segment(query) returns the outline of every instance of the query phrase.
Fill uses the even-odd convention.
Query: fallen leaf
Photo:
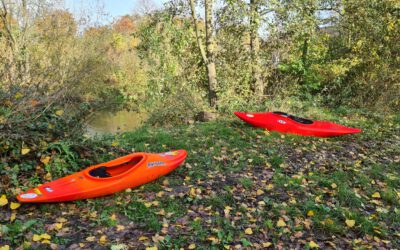
[[[15,210],[19,208],[21,205],[22,204],[18,203],[11,202],[10,207],[11,210]]]
[[[113,141],[111,145],[111,146],[115,147],[119,145],[119,142],[117,141]]]
[[[28,154],[30,151],[30,149],[28,148],[22,148],[21,150],[21,154],[24,155]]]
[[[118,225],[116,226],[117,228],[118,233],[119,231],[123,231],[125,228],[126,227],[122,225]]]
[[[261,244],[263,245],[262,246],[266,248],[270,247],[271,245],[272,247],[272,243],[270,242],[265,242]]]
[[[50,156],[44,156],[46,157],[42,157],[40,160],[42,163],[46,165],[47,164],[50,162],[51,158]]]
[[[95,237],[94,236],[90,236],[86,238],[86,241],[91,242],[95,241]]]
[[[58,110],[54,113],[58,116],[62,116],[64,112],[64,110]]]
[[[311,217],[314,216],[314,211],[310,210],[307,212],[307,216]]]
[[[251,228],[247,228],[245,231],[245,234],[248,235],[252,235],[253,233],[252,229]]]
[[[355,225],[355,220],[349,220],[347,218],[345,222],[348,227],[351,228]]]
[[[335,189],[337,188],[337,184],[336,183],[332,183],[331,186],[334,190]]]
[[[99,240],[99,244],[104,245],[107,241],[107,239],[105,235],[101,236]]]
[[[3,245],[5,246],[1,246],[0,249],[1,250],[9,250],[10,249],[9,245]]]
[[[41,238],[40,235],[34,234],[32,240],[35,242],[39,241],[43,238]]]
[[[257,196],[263,195],[264,193],[264,191],[260,189],[259,188],[256,192]]]
[[[41,239],[50,240],[51,238],[51,236],[49,234],[45,233],[40,235]]]
[[[16,218],[16,212],[15,211],[13,212],[12,213],[10,217],[10,222],[13,222]]]
[[[139,241],[145,241],[149,239],[149,238],[145,236],[141,236],[140,238],[139,236]]]
[[[196,248],[196,245],[192,243],[192,245],[191,243],[188,247],[188,249],[192,249],[191,250]]]
[[[381,198],[380,193],[378,192],[376,192],[372,194],[372,198]]]
[[[154,247],[146,247],[146,250],[158,250],[158,247],[156,246],[152,246]]]
[[[319,248],[319,245],[313,241],[310,241],[309,243],[309,247],[312,248]]]
[[[55,223],[54,226],[55,229],[58,230],[62,229],[63,225],[63,223]]]
[[[285,227],[286,225],[285,221],[281,218],[280,218],[277,223],[276,225],[279,227]]]
[[[0,206],[6,206],[4,205],[8,204],[8,200],[6,196],[7,195],[2,195],[0,198]]]

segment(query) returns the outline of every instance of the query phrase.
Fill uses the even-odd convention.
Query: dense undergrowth
[[[161,249],[185,247],[201,249],[287,247],[314,248],[332,248],[373,247],[394,248],[400,244],[400,213],[398,209],[400,197],[399,160],[399,117],[342,109],[329,114],[326,110],[307,108],[308,117],[338,121],[346,125],[363,128],[363,134],[325,139],[268,133],[263,130],[251,127],[232,117],[226,117],[213,122],[184,125],[168,129],[144,127],[134,132],[94,139],[62,140],[50,143],[44,151],[33,150],[2,167],[1,193],[6,195],[9,202],[1,207],[0,226],[0,246],[22,246],[26,248],[51,248],[66,246],[72,248],[89,248],[100,247],[116,249],[141,248],[156,246]],[[186,163],[167,176],[139,188],[100,198],[60,204],[23,205],[15,210],[15,195],[21,190],[84,168],[94,163],[102,162],[133,151],[157,152],[171,150],[179,148],[187,149],[189,154]]]

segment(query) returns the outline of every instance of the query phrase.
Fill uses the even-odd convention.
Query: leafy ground
[[[353,126],[361,127],[365,132],[358,135],[326,139],[292,136],[266,132],[249,126],[234,118],[167,129],[151,129],[143,128],[137,131],[92,142],[93,147],[81,148],[79,154],[60,142],[48,157],[38,159],[34,174],[18,174],[19,180],[7,180],[0,204],[0,249],[18,247],[29,248],[76,249],[80,248],[93,249],[155,249],[178,248],[191,249],[292,248],[396,248],[400,246],[400,128],[399,117],[391,116],[384,117],[359,112],[354,114],[319,114],[320,118],[335,120]],[[85,166],[134,151],[158,152],[185,147],[189,153],[186,163],[169,175],[142,187],[101,198],[68,203],[33,205],[15,203],[15,194],[21,189],[67,173],[65,163],[74,162]]]

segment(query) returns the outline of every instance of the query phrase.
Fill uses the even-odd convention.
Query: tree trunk
[[[209,104],[211,108],[216,108],[217,99],[216,90],[217,85],[216,72],[214,57],[214,50],[215,46],[214,39],[214,33],[212,13],[213,4],[213,0],[205,0],[205,5],[206,39],[206,51],[204,48],[201,39],[200,35],[200,31],[196,15],[195,6],[194,0],[190,0],[190,4],[191,12],[194,24],[197,42],[203,61],[206,67],[207,72],[208,84],[208,92]]]
[[[207,71],[209,86],[209,103],[212,108],[216,107],[217,98],[216,91],[217,83],[215,63],[215,50],[214,33],[213,14],[212,16],[213,2],[215,0],[205,0],[205,11],[206,33],[206,38],[207,60]]]
[[[258,35],[258,31],[260,22],[259,3],[259,0],[250,0],[250,47],[251,61],[252,79],[251,88],[254,94],[260,98],[262,97],[264,90],[263,82],[261,78],[261,69],[259,52],[260,48],[260,40]]]

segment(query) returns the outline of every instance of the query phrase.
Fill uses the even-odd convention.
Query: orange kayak
[[[42,185],[18,195],[17,198],[20,202],[59,202],[77,200],[98,197],[114,193],[129,188],[133,188],[152,181],[169,173],[183,163],[187,155],[185,149],[157,154],[143,153],[135,153],[103,163],[89,167],[82,171],[76,173]]]

